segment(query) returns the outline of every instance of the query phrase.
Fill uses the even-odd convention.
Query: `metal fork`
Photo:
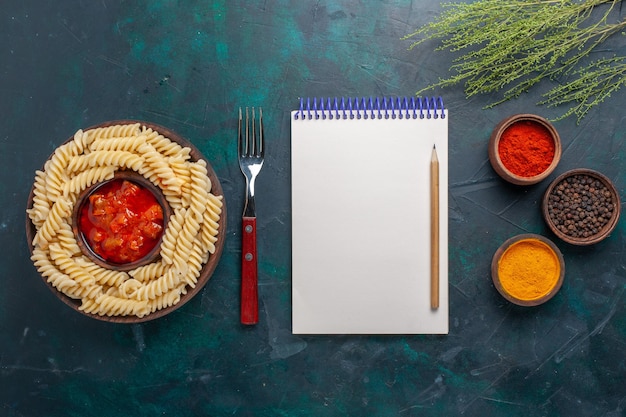
[[[245,127],[242,131],[242,109],[239,107],[238,152],[239,166],[246,180],[246,197],[242,220],[241,306],[240,317],[242,324],[256,324],[258,320],[258,274],[256,232],[255,190],[255,180],[261,169],[264,161],[264,140],[262,111],[260,107],[258,123],[259,127],[257,136],[255,111],[254,106],[251,110],[251,119],[247,106],[245,112]]]

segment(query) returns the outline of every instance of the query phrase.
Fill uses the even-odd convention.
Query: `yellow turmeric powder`
[[[514,298],[528,301],[537,299],[549,293],[558,282],[560,274],[560,264],[557,256],[551,247],[537,239],[525,239],[511,245],[502,255],[498,264],[498,270],[500,283],[503,289]]]

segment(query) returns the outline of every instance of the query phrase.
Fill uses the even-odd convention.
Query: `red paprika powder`
[[[527,120],[522,120],[514,123],[505,129],[500,138],[498,148],[498,153],[503,165],[512,173],[521,177],[532,177],[540,174],[548,168],[554,159],[555,153],[555,144],[552,136],[548,128],[539,123]]]

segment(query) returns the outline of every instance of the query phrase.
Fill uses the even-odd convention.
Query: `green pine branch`
[[[621,56],[610,58],[605,58],[592,63],[576,71],[572,80],[550,90],[538,104],[554,107],[567,104],[571,107],[561,116],[557,120],[565,118],[571,115],[575,115],[579,121],[594,107],[601,103],[626,83],[626,57]]]
[[[435,20],[403,38],[413,40],[410,49],[414,49],[428,40],[437,40],[441,44],[435,49],[461,54],[452,63],[450,70],[452,75],[417,92],[418,95],[429,90],[462,84],[467,97],[497,92],[501,95],[490,107],[519,96],[544,79],[569,79],[566,83],[549,92],[541,103],[550,106],[571,105],[562,117],[576,114],[579,120],[586,115],[590,108],[600,103],[618,89],[626,82],[623,65],[624,57],[615,57],[580,68],[585,58],[607,39],[626,28],[626,19],[616,23],[610,23],[610,18],[619,7],[621,0],[588,0],[584,1],[558,0],[480,0],[472,3],[444,3],[444,10]]]

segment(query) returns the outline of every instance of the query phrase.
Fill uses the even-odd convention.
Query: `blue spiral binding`
[[[359,118],[370,119],[391,119],[445,118],[445,108],[442,96],[434,97],[374,97],[358,97],[352,98],[348,97],[306,98],[300,98],[299,110],[294,113],[294,119],[310,120],[315,119],[334,119],[338,120]]]

